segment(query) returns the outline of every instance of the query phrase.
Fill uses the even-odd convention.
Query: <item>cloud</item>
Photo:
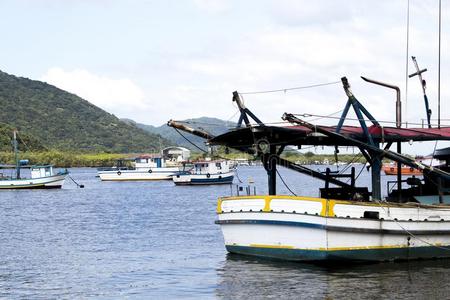
[[[147,105],[144,102],[144,93],[140,87],[127,78],[114,79],[104,76],[98,75],[82,69],[78,69],[67,71],[58,67],[52,67],[39,79],[67,91],[75,94],[97,106],[109,112],[120,116],[129,117],[133,111],[140,110]]]
[[[190,5],[200,11],[189,31],[185,25],[192,20],[192,14],[182,14],[175,20],[168,19],[173,26],[167,26],[155,33],[147,29],[151,47],[135,47],[132,55],[117,54],[102,63],[121,75],[118,79],[91,68],[99,63],[85,60],[76,62],[85,70],[72,70],[67,67],[50,69],[43,79],[77,94],[110,112],[122,117],[127,117],[146,124],[159,125],[171,118],[178,119],[206,116],[228,119],[237,110],[231,101],[231,93],[235,90],[242,92],[278,89],[336,81],[346,75],[357,97],[377,119],[395,121],[395,95],[392,91],[361,81],[360,75],[401,86],[405,120],[419,122],[425,115],[422,93],[416,77],[409,81],[408,106],[405,101],[405,82],[406,2],[380,1],[376,3],[361,1],[342,2],[338,4],[331,0],[316,2],[297,0],[246,2],[231,0],[191,0]],[[320,88],[269,94],[244,95],[245,104],[264,122],[278,122],[284,112],[326,115],[342,109],[347,99],[340,84]],[[425,0],[427,4],[411,3],[410,54],[417,56],[420,66],[429,70],[424,76],[429,86],[427,90],[434,119],[436,115],[436,72],[437,52],[436,41],[435,14],[425,8],[432,2]],[[449,115],[448,99],[450,95],[449,65],[449,55],[443,50],[442,81],[442,118]],[[336,119],[322,119],[316,120],[318,124],[336,124]],[[444,30],[442,50],[447,49],[449,43]],[[140,87],[127,77],[138,80]],[[450,26],[447,20],[442,29]],[[413,70],[410,59],[409,73]]]
[[[229,10],[230,9],[230,5],[229,1],[225,0],[193,0],[194,5],[199,9],[208,13],[216,14],[225,12]]]

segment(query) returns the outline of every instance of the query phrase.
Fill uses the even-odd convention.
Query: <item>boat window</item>
[[[217,170],[218,169],[222,169],[221,164],[222,163],[216,163]]]
[[[45,167],[45,176],[51,176],[51,167]]]
[[[364,218],[373,219],[379,219],[379,212],[373,211],[364,211],[364,215],[363,216]]]

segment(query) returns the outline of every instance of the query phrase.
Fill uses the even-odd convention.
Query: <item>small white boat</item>
[[[49,165],[42,166],[31,166],[31,178],[17,178],[4,176],[0,172],[0,189],[4,189],[39,188],[61,188],[63,184],[68,173],[67,171],[61,171],[56,174],[53,170],[53,166]]]
[[[8,176],[1,172],[0,173],[0,189],[20,189],[43,188],[61,188],[68,173],[68,171],[66,170],[55,173],[52,165],[31,166],[31,178],[21,178],[21,168],[29,162],[28,160],[19,160],[18,155],[18,149],[16,136],[18,132],[14,132],[13,138],[13,142],[16,161],[15,168],[15,176]]]
[[[225,184],[232,184],[235,172],[235,169],[230,166],[230,162],[225,160],[216,160],[214,161],[205,161],[195,162],[193,168],[190,170],[185,172],[181,172],[173,177],[173,180],[176,185],[202,185]]]
[[[124,169],[120,168],[111,170],[98,171],[98,175],[102,181],[129,181],[152,180],[169,180],[173,178],[171,177],[179,171],[179,167],[166,167],[166,163],[163,157],[159,156],[148,155],[144,155],[136,158],[134,163],[136,168],[132,169]]]

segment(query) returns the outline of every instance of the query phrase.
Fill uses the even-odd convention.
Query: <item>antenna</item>
[[[439,36],[438,49],[439,47],[438,56],[438,128],[440,128],[440,88],[441,62],[441,0],[439,0]]]
[[[408,118],[408,80],[409,68],[408,70],[409,64],[408,65],[409,59],[409,27],[410,7],[410,0],[408,0],[407,3],[407,21],[406,28],[407,26],[406,39],[406,56],[405,77],[405,111],[406,127],[408,127],[407,116]]]
[[[426,112],[427,116],[428,128],[431,128],[431,120],[430,122],[432,112],[429,108],[429,104],[428,99],[426,93],[426,81],[422,78],[422,73],[426,72],[427,70],[426,68],[421,70],[420,69],[419,67],[415,56],[411,56],[414,63],[416,69],[415,73],[409,75],[409,79],[415,76],[418,76],[420,83],[422,87],[425,105]]]

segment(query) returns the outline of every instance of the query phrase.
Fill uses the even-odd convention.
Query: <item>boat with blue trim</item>
[[[211,161],[202,161],[194,162],[193,166],[190,170],[176,174],[173,178],[173,182],[177,185],[204,185],[227,184],[232,184],[235,173],[234,165],[233,167],[230,161],[224,160],[213,160]]]
[[[256,195],[242,195],[219,198],[216,211],[218,217],[216,223],[220,225],[228,252],[266,258],[297,261],[382,261],[439,258],[450,258],[450,148],[436,151],[435,157],[446,162],[438,167],[423,164],[401,153],[402,143],[428,141],[450,141],[450,127],[418,128],[402,128],[399,88],[379,82],[375,83],[397,89],[396,118],[396,127],[382,126],[352,93],[348,80],[344,76],[341,80],[348,99],[337,126],[323,126],[306,122],[294,114],[285,113],[282,119],[292,125],[282,127],[266,125],[255,116],[243,103],[238,92],[233,92],[233,100],[239,107],[241,113],[236,129],[212,138],[201,132],[196,135],[206,137],[209,145],[219,145],[249,153],[260,159],[268,175],[268,195]],[[349,172],[320,172],[284,159],[281,155],[286,148],[300,147],[305,145],[335,147],[337,153],[339,147],[356,147],[367,161],[371,172],[371,190],[366,186],[357,186],[356,167],[348,168]],[[319,189],[318,197],[277,195],[277,185],[278,165],[325,182],[324,187]],[[395,181],[388,182],[387,196],[382,196],[381,175],[383,157],[394,161],[399,167]],[[423,178],[414,177],[402,178],[401,166],[422,170]],[[351,107],[358,117],[359,126],[343,126]],[[168,121],[170,126],[193,133],[173,121]],[[389,150],[394,143],[397,147],[397,151]],[[373,123],[368,126],[366,119]],[[366,168],[360,167],[360,172]]]
[[[98,175],[102,181],[130,181],[153,180],[171,180],[173,175],[174,175],[181,170],[178,166],[168,166],[166,161],[161,155],[142,155],[134,158],[134,168],[120,167],[98,171]]]
[[[0,189],[25,189],[48,188],[61,188],[67,175],[70,173],[66,170],[55,172],[52,165],[35,165],[30,167],[31,173],[31,178],[23,178],[21,174],[21,169],[27,167],[29,160],[25,159],[19,160],[17,136],[17,131],[13,131],[13,142],[16,164],[13,166],[5,166],[11,173],[12,171],[11,167],[15,167],[13,175],[6,174],[5,171],[0,172]]]

